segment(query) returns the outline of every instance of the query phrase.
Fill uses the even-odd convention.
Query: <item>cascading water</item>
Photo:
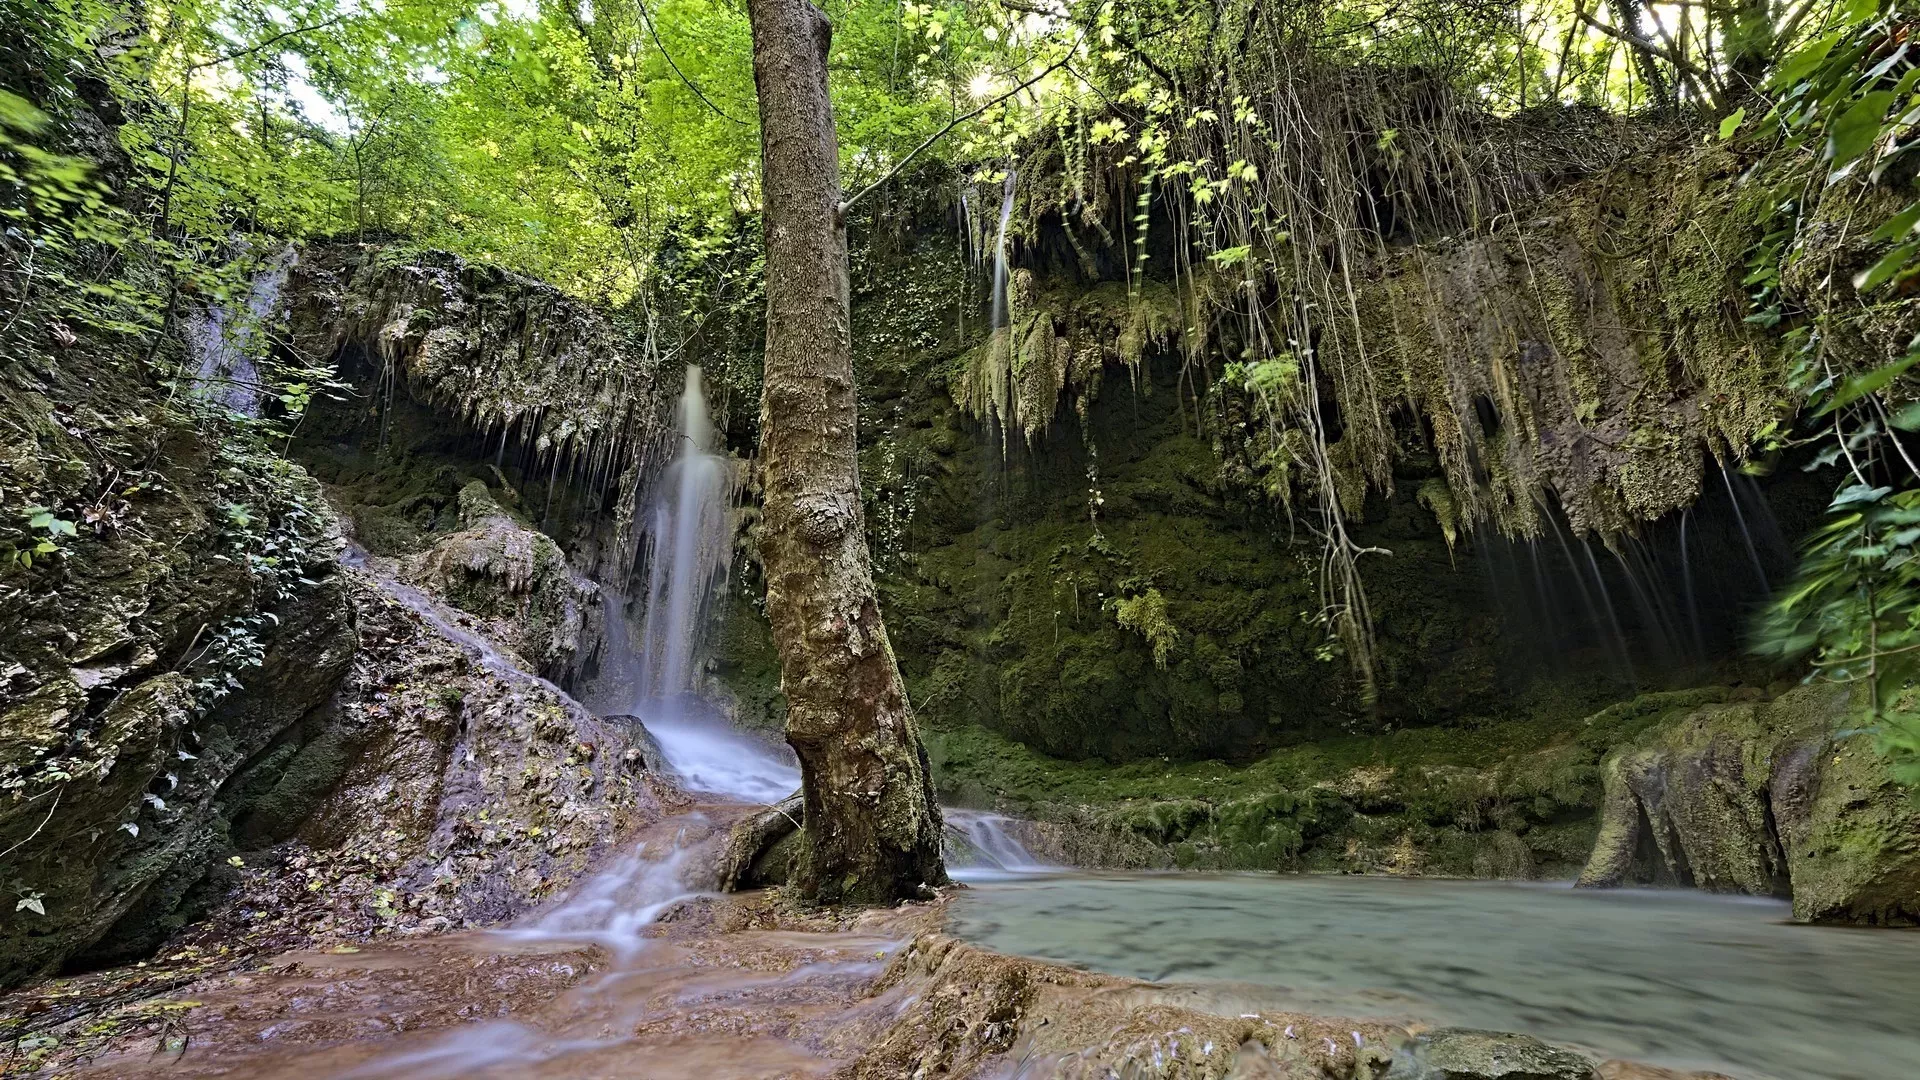
[[[755,803],[773,803],[799,788],[800,772],[785,748],[732,729],[700,696],[696,675],[702,632],[711,615],[710,602],[730,563],[729,462],[715,451],[716,435],[707,406],[701,369],[690,365],[676,411],[677,451],[658,483],[643,520],[649,551],[645,613],[637,648],[627,644],[626,628],[619,618],[608,619],[609,670],[597,699],[604,708],[637,716],[658,742],[668,765],[686,788]]]
[[[264,392],[253,357],[258,348],[256,341],[278,301],[297,253],[291,244],[280,252],[253,278],[244,297],[233,303],[210,303],[205,310],[188,316],[183,322],[183,334],[196,361],[194,392],[200,398],[247,416],[258,416]]]
[[[691,703],[681,702],[642,714],[644,724],[658,742],[670,768],[686,788],[757,804],[772,804],[784,799],[801,787],[801,772],[790,756],[781,754],[784,747],[757,739],[729,727],[721,716],[705,714]]]
[[[713,451],[714,432],[707,409],[700,369],[690,366],[676,415],[681,447],[661,480],[646,519],[650,549],[646,614],[638,650],[628,647],[620,619],[609,620],[608,652],[638,672],[608,680],[619,689],[602,699],[639,718],[658,743],[668,765],[685,788],[756,804],[773,804],[793,794],[802,784],[798,764],[784,746],[732,728],[718,711],[701,700],[695,680],[701,631],[708,617],[708,601],[728,566],[727,461]],[[1030,854],[1008,829],[1014,819],[968,811],[947,811],[956,865],[997,872],[1028,872],[1050,868]],[[1003,210],[1001,249],[1012,190],[1010,178]],[[1004,278],[1003,256],[995,277]]]
[[[1477,531],[1473,540],[1493,602],[1510,628],[1510,647],[1528,656],[1528,664],[1601,668],[1624,683],[1651,688],[1699,676],[1729,651],[1741,649],[1747,613],[1770,597],[1771,586],[1790,574],[1795,558],[1768,491],[1753,476],[1706,461],[1706,485],[1694,503],[1663,518],[1607,537],[1576,534],[1556,506],[1542,502],[1540,536],[1509,540],[1490,528]],[[1784,505],[1793,510],[1794,490],[1787,487]]]
[[[1015,834],[1023,823],[1017,819],[983,811],[943,808],[942,815],[947,834],[945,856],[952,874],[962,879],[985,880],[1007,875],[1045,872],[1061,869],[1036,857]]]
[[[686,885],[689,851],[683,834],[670,848],[655,851],[645,842],[579,886],[563,902],[529,925],[500,932],[512,940],[527,943],[597,944],[607,949],[618,964],[637,954],[647,941],[642,932],[670,905],[700,894]],[[705,824],[696,814],[692,820]]]
[[[662,478],[661,493],[650,510],[648,530],[651,552],[642,657],[640,694],[644,700],[675,699],[693,692],[693,660],[715,582],[727,569],[730,555],[727,504],[727,461],[713,451],[714,431],[707,409],[701,369],[690,364],[676,414],[679,449]]]
[[[998,331],[1006,327],[1010,319],[1008,299],[1008,232],[1013,208],[1015,185],[1015,172],[1010,167],[1005,178],[1003,198],[1000,210],[994,252],[990,330]]]

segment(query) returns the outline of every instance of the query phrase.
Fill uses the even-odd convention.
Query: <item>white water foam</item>
[[[730,726],[719,716],[700,716],[692,709],[674,708],[671,703],[650,702],[641,717],[684,788],[758,804],[774,804],[797,792],[801,783],[801,772],[790,750],[758,740]]]
[[[1034,855],[1016,836],[1014,830],[1021,824],[1018,819],[987,812],[943,807],[942,814],[947,833],[946,857],[951,875],[960,880],[997,880],[1012,876],[1059,871],[1060,867],[1048,863]]]

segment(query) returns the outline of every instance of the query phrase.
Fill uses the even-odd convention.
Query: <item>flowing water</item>
[[[692,704],[683,702],[679,708],[655,702],[645,715],[644,724],[658,742],[670,768],[684,788],[754,804],[774,804],[798,791],[802,779],[796,759],[786,747],[734,730],[719,717],[705,715]]]
[[[715,432],[709,415],[700,367],[688,365],[684,390],[677,407],[678,451],[662,477],[650,512],[647,532],[650,545],[649,579],[638,689],[642,700],[677,698],[694,690],[694,662],[717,582],[724,576],[731,557],[727,461],[714,451]]]
[[[297,253],[291,244],[271,258],[263,269],[252,278],[244,295],[232,302],[215,302],[183,319],[183,333],[196,363],[194,393],[204,399],[246,416],[258,416],[264,390],[253,357],[264,350],[258,339],[265,338],[267,321],[277,303]]]
[[[955,933],[991,948],[1144,979],[1207,983],[1274,1007],[1529,1032],[1600,1054],[1768,1080],[1845,1080],[1912,1075],[1920,1058],[1920,932],[1824,928],[1791,924],[1784,903],[1682,891],[1588,891],[1563,886],[1316,876],[1079,874],[979,884],[956,900],[951,925]]]
[[[1828,1080],[1907,1075],[1919,1057],[1920,933],[1813,928],[1789,924],[1784,904],[1679,891],[1581,891],[1555,886],[1341,877],[1061,873],[1028,850],[1028,824],[993,812],[947,809],[948,853],[956,877],[973,885],[952,902],[952,931],[993,949],[1184,986],[1219,1011],[1288,1010],[1525,1031],[1595,1053],[1767,1080]],[[870,991],[887,957],[906,942],[896,926],[836,935],[701,930],[698,915],[716,849],[749,806],[779,801],[799,787],[799,769],[784,745],[735,730],[691,694],[699,613],[720,569],[703,553],[722,490],[681,470],[664,488],[649,609],[657,614],[637,658],[661,691],[634,702],[683,787],[710,796],[703,805],[654,823],[622,853],[539,913],[501,930],[371,948],[355,955],[301,954],[211,994],[203,1023],[212,1055],[183,1062],[182,1075],[396,1078],[621,1075],[699,1078],[825,1074],[846,1061],[912,997]],[[356,547],[344,557],[497,675],[545,685],[427,596],[385,575]],[[707,452],[691,437],[681,462]]]
[[[627,644],[622,619],[610,619],[609,653],[616,673],[600,696],[640,719],[658,743],[670,769],[685,789],[754,805],[773,805],[798,791],[802,779],[797,761],[786,745],[732,728],[713,707],[697,698],[695,678],[702,630],[710,616],[708,600],[728,567],[727,463],[714,450],[715,439],[699,368],[690,365],[676,414],[680,448],[658,485],[647,520],[650,555],[644,629],[637,649]],[[1013,834],[1014,819],[975,811],[947,810],[948,844],[955,867],[984,874],[1026,873],[1052,868],[1030,854]],[[995,258],[996,326],[1005,321],[1006,239],[1014,188],[1011,172],[1005,186]]]
[[[1009,277],[1008,254],[1008,234],[1015,194],[1015,173],[1010,167],[1005,180],[994,250],[990,329],[997,331],[1007,326],[1011,318],[1007,294]]]
[[[1061,867],[1046,862],[1031,853],[1017,835],[1024,822],[1003,815],[967,809],[942,808],[946,835],[945,855],[953,877],[968,882],[1004,880],[1010,877],[1058,871]]]
[[[1907,1022],[1920,995],[1920,933],[1855,932],[1790,925],[1784,904],[1687,892],[1585,892],[1562,887],[1367,878],[1061,873],[1028,850],[1026,822],[981,810],[944,810],[953,876],[973,885],[952,906],[952,930],[993,949],[1199,989],[1227,1008],[1282,1009],[1525,1031],[1594,1052],[1763,1080],[1822,1080],[1897,1075],[1920,1058],[1920,1029]],[[671,1061],[678,1075],[806,1074],[827,1069],[836,1055],[776,1038],[689,1045],[682,1018],[719,1007],[738,1020],[811,1003],[816,1041],[829,1037],[898,940],[857,940],[783,970],[717,972],[663,937],[662,913],[699,898],[714,848],[747,807],[779,802],[800,787],[800,771],[789,749],[771,739],[735,730],[696,694],[700,629],[727,562],[726,463],[713,453],[698,369],[690,369],[680,411],[681,450],[657,486],[647,521],[651,551],[644,630],[636,649],[616,635],[608,644],[631,668],[615,697],[646,725],[682,787],[709,797],[706,807],[664,821],[546,910],[507,929],[465,937],[467,953],[424,963],[421,974],[497,964],[533,981],[581,977],[532,1015],[460,1011],[465,1021],[388,1046],[341,1052],[334,1074],[360,1077],[569,1076],[612,1062]],[[381,585],[500,676],[543,682],[454,620],[435,600],[385,576]],[[1617,611],[1592,548],[1555,535],[1594,624],[1620,637]],[[1672,613],[1633,577],[1652,574],[1651,555],[1615,552],[1639,617],[1680,637]],[[1004,288],[1004,211],[995,289]],[[400,954],[362,962],[405,966],[419,961]],[[346,561],[372,569],[356,548]]]

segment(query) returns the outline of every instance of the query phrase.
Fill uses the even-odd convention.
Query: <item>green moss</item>
[[[1151,587],[1138,596],[1113,598],[1109,603],[1119,625],[1123,628],[1140,634],[1151,647],[1156,667],[1164,670],[1174,646],[1180,639],[1180,632],[1168,617],[1166,602],[1159,590]]]
[[[778,655],[766,617],[743,587],[729,591],[728,603],[708,644],[717,680],[732,699],[732,719],[737,726],[775,732],[784,729],[786,706],[781,690],[781,676]]]
[[[1415,728],[1380,735],[1328,738],[1275,751],[1248,764],[1151,760],[1122,764],[1060,760],[975,726],[934,728],[925,732],[939,790],[951,802],[995,807],[1115,837],[1112,850],[1127,851],[1126,837],[1161,847],[1180,866],[1225,869],[1301,869],[1512,877],[1571,876],[1592,850],[1602,789],[1601,758],[1615,741],[1700,704],[1727,698],[1725,689],[1648,694],[1602,711],[1581,725],[1548,706],[1526,717],[1463,728]]]

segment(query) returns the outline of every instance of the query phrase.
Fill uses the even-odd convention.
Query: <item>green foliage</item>
[[[1835,496],[1832,519],[1808,541],[1794,583],[1767,613],[1759,639],[1764,649],[1787,658],[1810,657],[1816,677],[1833,682],[1865,684],[1871,720],[1898,778],[1920,789],[1920,705],[1912,691],[1920,677],[1920,488],[1901,491],[1855,484]]]
[[[1757,639],[1760,649],[1786,658],[1810,658],[1816,679],[1865,683],[1869,725],[1876,730],[1898,776],[1920,788],[1920,716],[1911,689],[1920,677],[1920,578],[1914,562],[1920,537],[1920,474],[1899,441],[1914,412],[1910,371],[1920,359],[1920,337],[1894,359],[1832,347],[1853,328],[1830,317],[1790,323],[1781,336],[1794,363],[1793,378],[1817,427],[1808,440],[1827,443],[1814,464],[1844,464],[1846,477],[1831,506],[1829,523],[1808,540],[1793,586],[1766,612]],[[1913,240],[1920,213],[1911,176],[1920,101],[1920,67],[1909,54],[1911,18],[1892,5],[1856,0],[1838,8],[1822,31],[1782,61],[1766,87],[1776,102],[1760,126],[1789,152],[1817,155],[1826,170],[1824,190],[1814,199],[1847,200],[1879,218],[1854,225],[1880,253],[1849,280],[1861,300],[1899,311],[1909,304],[1885,294],[1904,291],[1920,271],[1920,243]],[[1795,194],[1773,205],[1775,226],[1748,259],[1755,323],[1774,328],[1793,313],[1781,299],[1781,283],[1795,259],[1826,257],[1801,227],[1814,208]],[[1898,209],[1888,212],[1882,193],[1898,193]],[[1823,288],[1842,289],[1829,273]]]
[[[1165,600],[1159,589],[1150,587],[1137,596],[1117,597],[1108,602],[1120,626],[1140,634],[1151,646],[1156,667],[1165,670],[1172,651],[1179,641],[1180,633],[1169,617]]]
[[[16,357],[72,346],[78,333],[91,329],[111,333],[138,332],[154,322],[155,299],[128,267],[139,262],[139,230],[102,181],[97,163],[70,144],[78,143],[56,118],[57,111],[85,108],[77,88],[83,78],[102,78],[117,87],[116,69],[105,67],[88,50],[95,29],[116,27],[117,9],[99,0],[0,0],[0,22],[21,35],[1,48],[0,81],[0,352]]]

